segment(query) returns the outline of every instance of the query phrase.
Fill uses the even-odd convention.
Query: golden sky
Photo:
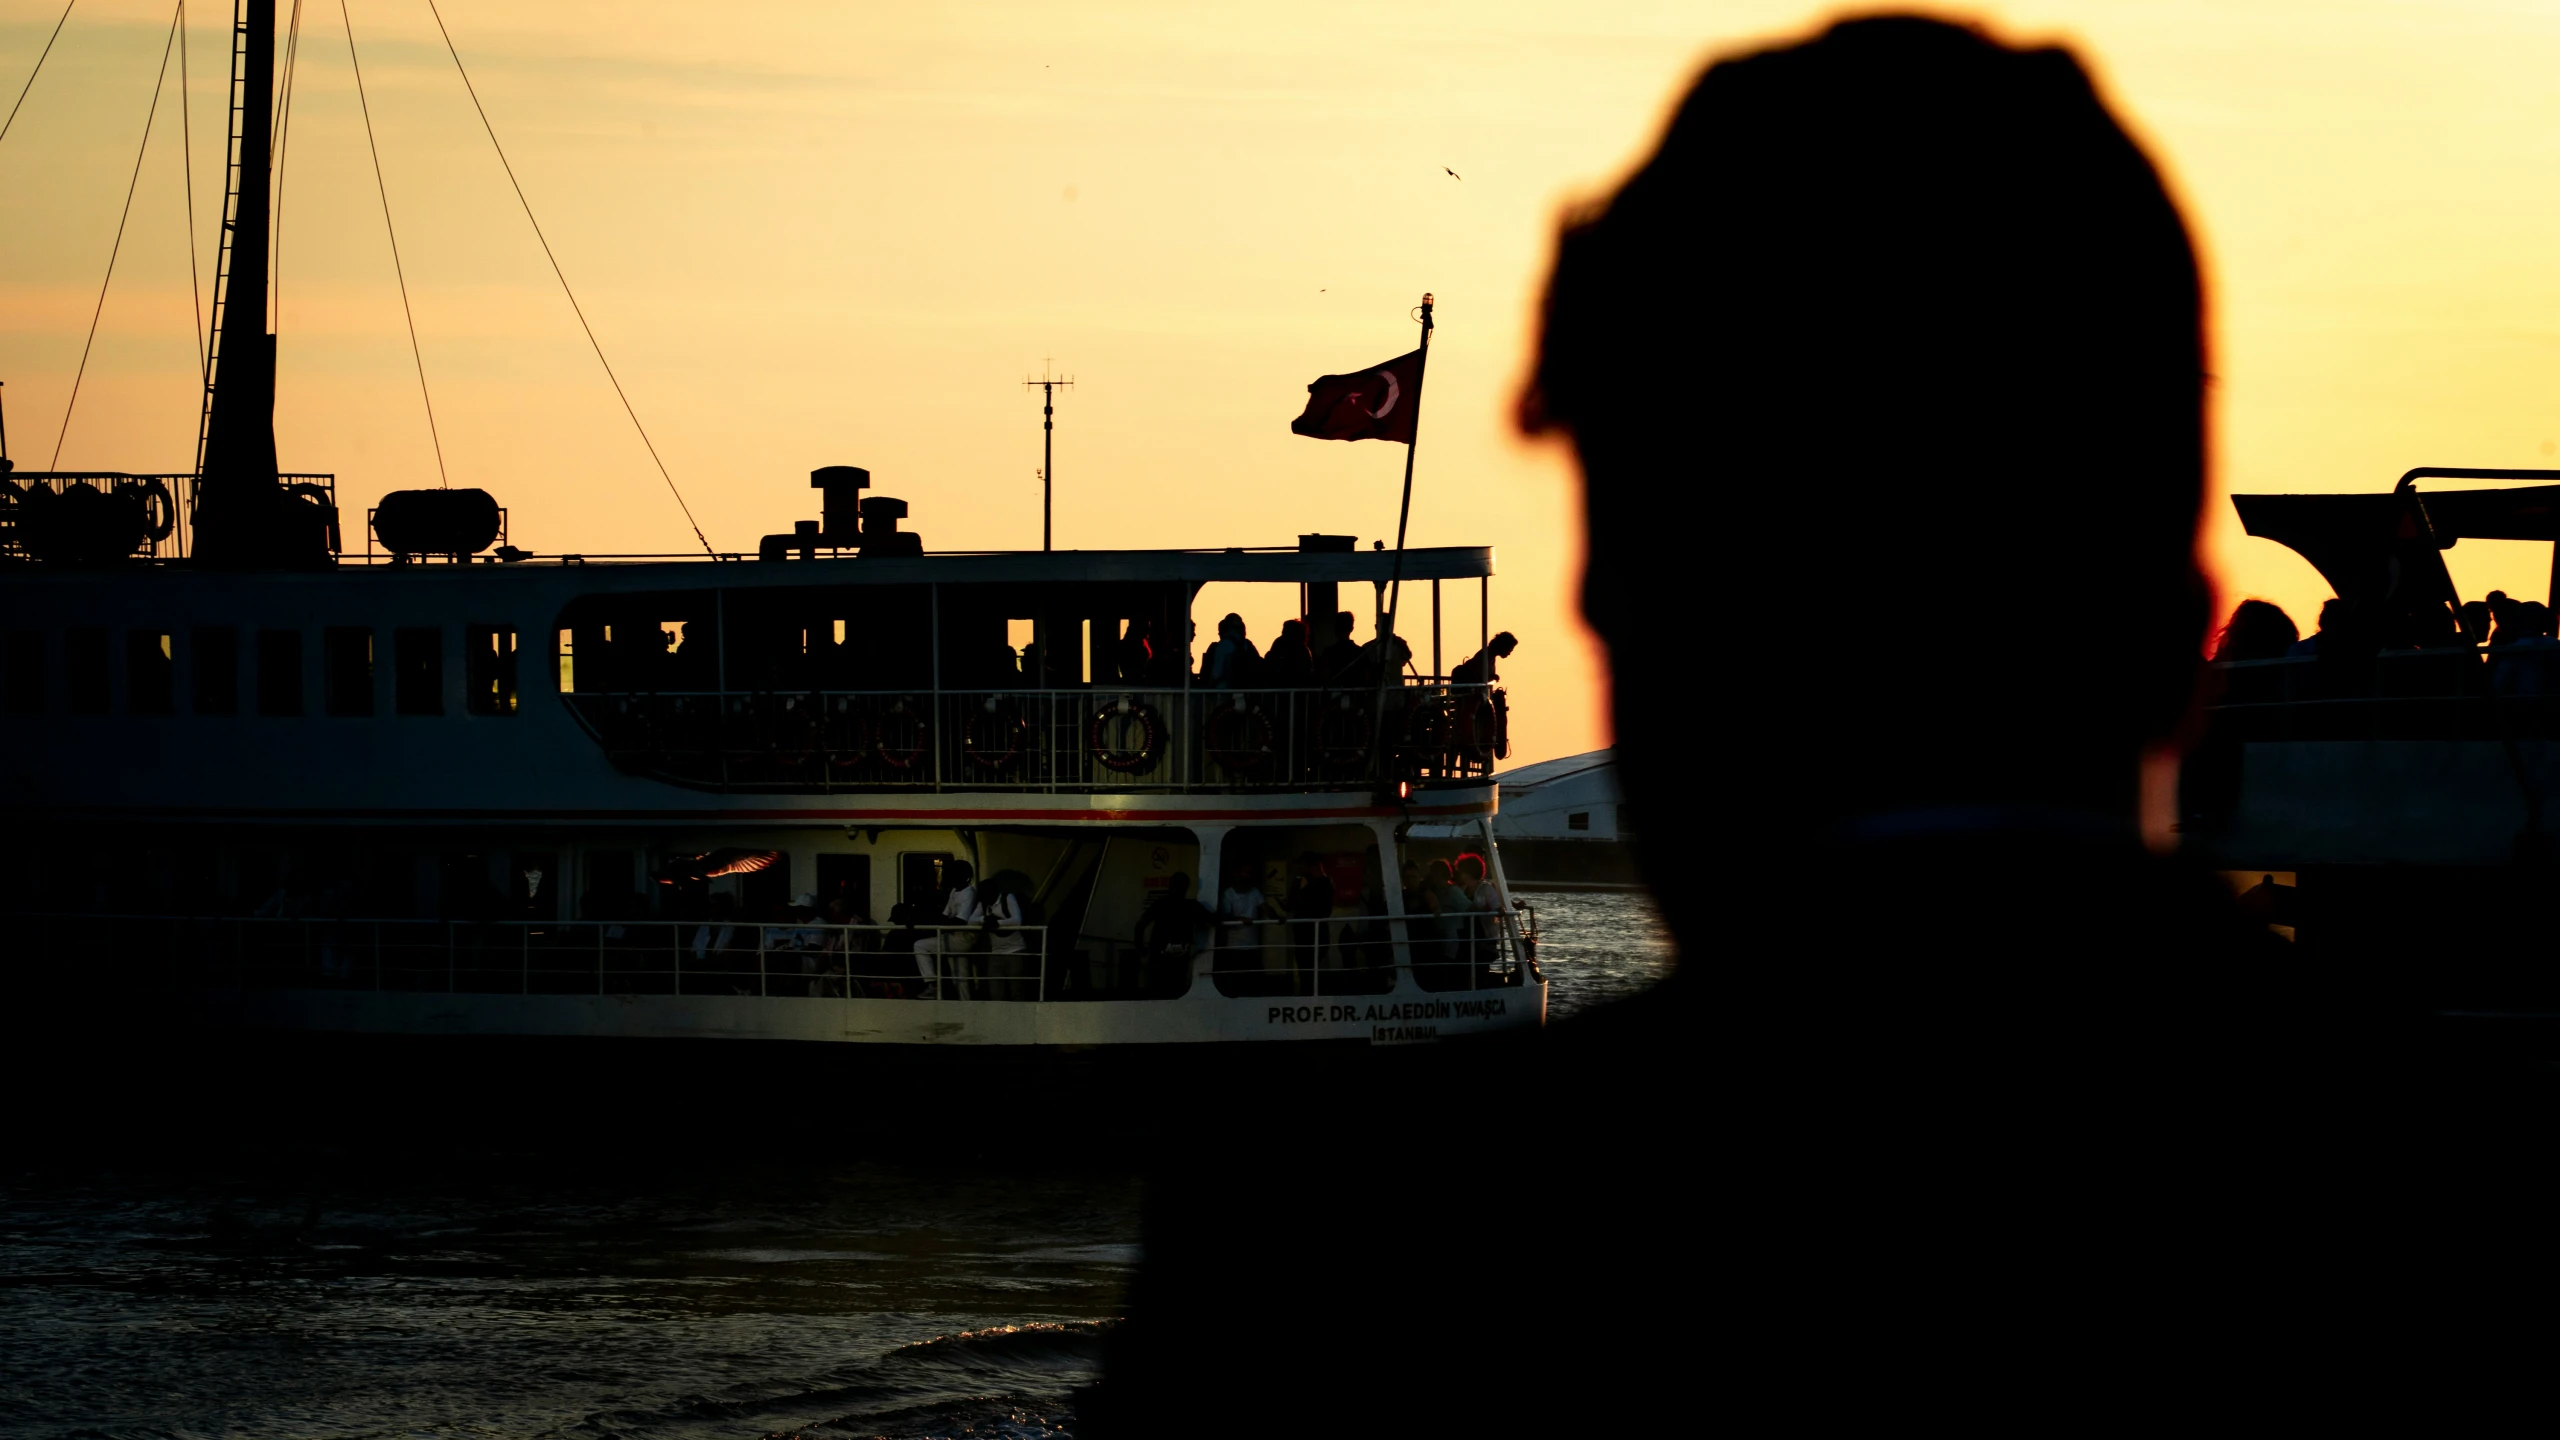
[[[1289,435],[1307,380],[1410,349],[1409,307],[1427,289],[1441,302],[1415,482],[1414,543],[1497,545],[1493,622],[1524,642],[1507,666],[1519,760],[1606,743],[1597,658],[1571,611],[1579,543],[1566,458],[1508,431],[1556,216],[1638,159],[1675,94],[1705,58],[1846,12],[1793,4],[1156,4],[444,3],[445,14],[553,244],[641,415],[715,545],[734,550],[817,511],[805,472],[823,463],[865,464],[935,548],[1037,546],[1039,405],[1018,383],[1050,356],[1079,383],[1060,408],[1060,546],[1282,544],[1306,529],[1391,537],[1403,448]],[[2217,318],[2216,477],[2225,491],[2379,490],[2410,465],[2559,466],[2560,5],[2474,0],[2124,0],[1964,8],[2006,35],[2075,45],[2173,179],[2207,257]],[[452,483],[486,486],[511,508],[513,540],[536,551],[679,551],[691,540],[559,295],[419,0],[350,0]],[[350,503],[436,480],[335,0],[309,0],[285,178],[278,432],[286,468],[334,471]],[[0,372],[18,464],[48,463],[126,189],[170,12],[151,5],[82,0],[0,154]],[[174,69],[62,459],[63,467],[177,471],[191,463],[197,403]],[[229,5],[201,0],[191,19],[197,251],[210,283]],[[2226,598],[2270,597],[2307,623],[2327,588],[2290,551],[2245,537],[2217,499],[2204,544]],[[2549,547],[2467,541],[2447,557],[2464,592],[2546,593]],[[0,0],[0,102],[13,98],[60,7],[52,0]],[[1805,585],[1836,585],[1819,533],[1793,537]],[[1277,602],[1244,605],[1259,641],[1277,621]],[[1450,648],[1478,622],[1451,593]]]

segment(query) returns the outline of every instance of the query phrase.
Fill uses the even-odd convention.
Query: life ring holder
[[[1018,705],[1002,697],[990,695],[963,724],[961,740],[963,755],[972,763],[988,769],[1001,771],[1009,769],[1022,759],[1028,725]]]
[[[1270,764],[1276,731],[1270,716],[1259,707],[1231,698],[1210,713],[1203,726],[1203,746],[1208,759],[1225,769],[1240,773],[1253,773]],[[1233,726],[1246,730],[1242,737],[1233,733]]]
[[[1098,764],[1116,773],[1131,774],[1151,768],[1157,758],[1163,734],[1160,720],[1154,708],[1130,696],[1123,697],[1098,709],[1088,722],[1086,738],[1089,752]],[[1142,743],[1134,750],[1105,745],[1104,728],[1114,720],[1132,721],[1138,726]]]
[[[902,696],[883,711],[874,728],[872,749],[883,763],[898,771],[912,771],[930,750],[931,728],[922,716],[918,716],[910,699]],[[893,745],[890,732],[892,717],[906,716],[915,726],[916,743],[904,747]]]

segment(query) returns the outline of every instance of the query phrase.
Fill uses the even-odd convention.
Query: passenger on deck
[[[2457,612],[2457,620],[2464,644],[2476,649],[2487,642],[2493,616],[2486,600],[2475,600],[2461,605]]]
[[[1334,638],[1316,658],[1316,670],[1319,681],[1328,688],[1338,688],[1355,682],[1363,648],[1351,639],[1356,618],[1351,611],[1339,611],[1334,618]]]
[[[2240,602],[2221,632],[2211,658],[2216,662],[2283,659],[2300,638],[2297,627],[2280,607],[2264,600],[2251,599]]]
[[[1497,661],[1507,658],[1516,650],[1518,642],[1510,631],[1496,633],[1474,656],[1459,664],[1449,675],[1450,683],[1458,685],[1484,685],[1498,682]]]
[[[1325,946],[1327,928],[1323,923],[1334,914],[1334,886],[1319,855],[1304,851],[1292,865],[1286,902],[1294,961],[1300,993],[1311,993],[1311,980],[1319,968]]]
[[[2292,657],[2316,657],[2320,652],[2320,643],[2323,636],[2340,627],[2349,611],[2348,602],[2334,597],[2322,603],[2314,633],[2299,639],[2288,646],[2285,655]]]
[[[927,982],[926,996],[931,999],[935,994],[933,982],[956,971],[945,964],[943,957],[975,949],[978,936],[965,931],[941,930],[913,942],[920,978]],[[951,861],[944,872],[950,886],[940,913],[942,923],[971,923],[971,913],[978,905],[972,869],[966,861]]]
[[[1261,684],[1273,689],[1305,689],[1313,687],[1315,668],[1304,621],[1299,619],[1285,621],[1263,660]]]
[[[1219,640],[1209,647],[1203,659],[1200,679],[1205,688],[1250,688],[1257,683],[1263,659],[1248,637],[1246,624],[1238,614],[1230,613],[1219,622]]]
[[[2518,637],[2521,632],[2516,628],[2518,604],[2501,590],[2492,590],[2485,598],[2485,603],[2492,617],[2494,628],[2486,643],[2493,648],[2502,647]]]
[[[1124,635],[1117,643],[1115,658],[1119,678],[1124,682],[1141,684],[1152,682],[1156,649],[1151,622],[1142,618],[1129,621]]]
[[[1215,921],[1211,911],[1190,896],[1190,877],[1178,872],[1169,877],[1163,889],[1149,903],[1135,926],[1139,954],[1138,981],[1143,993],[1152,996],[1172,996],[1185,989],[1185,970],[1200,945],[1203,932]]]
[[[2500,697],[2523,700],[2538,700],[2560,694],[2560,640],[2553,637],[2554,612],[2539,602],[2520,602],[2508,612],[2511,623],[2501,623],[2501,635],[2513,634],[2500,648],[2492,663],[2491,684]]]
[[[1391,684],[1399,683],[1412,658],[1411,646],[1401,635],[1391,635],[1385,638],[1392,644],[1393,660],[1382,662],[1379,639],[1374,638],[1360,647],[1358,664],[1352,673],[1351,679],[1360,688],[1374,690],[1379,682],[1381,664],[1386,664]]]
[[[1216,915],[1219,947],[1223,954],[1218,967],[1223,972],[1285,970],[1285,925],[1275,924],[1286,917],[1272,905],[1261,888],[1260,867],[1248,859],[1231,865],[1227,886],[1220,894]]]

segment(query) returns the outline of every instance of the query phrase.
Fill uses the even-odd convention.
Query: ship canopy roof
[[[2310,561],[2340,598],[2378,615],[2414,621],[2423,640],[2452,623],[2447,607],[2460,601],[2441,554],[2463,538],[2560,541],[2560,484],[2420,492],[2415,483],[2422,478],[2560,479],[2560,471],[2421,468],[2406,473],[2390,493],[2233,495],[2232,501],[2248,534],[2278,541]]]

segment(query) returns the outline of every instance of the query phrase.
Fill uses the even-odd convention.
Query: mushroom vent
[[[915,556],[923,553],[921,535],[900,530],[899,522],[908,516],[907,501],[885,496],[870,496],[861,500],[861,553],[866,556]]]
[[[383,498],[372,514],[372,529],[382,546],[397,556],[430,555],[464,556],[484,550],[504,532],[504,513],[487,491],[476,489],[394,491]]]

